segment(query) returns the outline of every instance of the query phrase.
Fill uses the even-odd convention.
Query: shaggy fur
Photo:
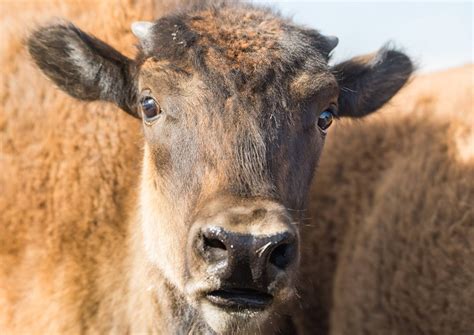
[[[298,321],[308,332],[314,325],[314,320],[319,318],[319,333],[326,334],[330,325],[332,334],[471,334],[474,328],[474,219],[474,138],[473,83],[474,67],[470,65],[440,73],[421,76],[415,79],[393,99],[388,107],[359,123],[340,121],[332,130],[321,159],[312,190],[306,224],[302,231],[303,242],[301,295],[303,312]]]
[[[137,324],[148,322],[142,309],[127,303],[131,289],[116,273],[129,273],[122,265],[130,261],[125,253],[131,228],[127,225],[134,208],[141,156],[140,123],[123,113],[117,113],[117,107],[104,103],[81,104],[53,87],[35,67],[24,45],[24,37],[38,24],[43,24],[55,17],[70,17],[87,30],[93,31],[129,56],[133,55],[136,41],[129,29],[130,22],[141,19],[152,19],[174,5],[172,1],[158,5],[151,1],[142,1],[138,4],[126,1],[39,2],[0,2],[1,25],[0,62],[2,69],[0,88],[1,101],[0,126],[1,131],[0,216],[0,278],[0,330],[11,334],[28,333],[48,334],[92,332],[96,333],[129,332],[132,319]],[[92,15],[91,8],[101,15]]]
[[[3,218],[0,227],[0,305],[2,309],[0,327],[10,333],[34,331],[38,333],[118,333],[161,332],[166,329],[182,332],[199,332],[206,328],[190,311],[174,308],[184,303],[163,278],[163,274],[148,265],[134,216],[142,153],[139,123],[109,105],[101,103],[79,104],[56,90],[34,69],[22,45],[26,22],[36,25],[52,15],[71,18],[86,31],[92,31],[132,59],[134,39],[127,26],[135,20],[149,20],[161,16],[174,5],[173,1],[158,5],[151,2],[102,1],[77,4],[32,4],[27,6],[1,3],[3,44],[0,55],[2,64],[0,129],[2,133],[0,212]],[[350,253],[350,245],[357,245],[348,238],[359,235],[347,228],[348,221],[369,217],[376,222],[370,202],[379,191],[377,182],[371,189],[363,179],[368,170],[340,164],[344,162],[359,162],[358,158],[350,159],[350,154],[371,155],[376,153],[355,148],[361,138],[363,149],[369,150],[370,145],[380,144],[380,128],[374,125],[379,131],[366,132],[350,127],[344,137],[335,130],[331,147],[334,159],[322,160],[320,186],[315,186],[317,190],[332,191],[332,183],[343,183],[345,172],[354,183],[354,189],[340,188],[341,194],[326,195],[320,191],[315,199],[315,218],[323,218],[316,228],[304,233],[302,278],[318,278],[316,285],[302,285],[302,311],[274,326],[293,334],[295,325],[301,332],[326,331],[332,299],[329,295],[337,266],[336,288],[333,323],[335,330],[365,327],[375,334],[378,329],[395,329],[402,324],[396,319],[390,324],[370,323],[364,316],[373,312],[369,307],[352,301],[350,306],[358,312],[346,313],[343,309],[352,292],[344,293],[344,280],[356,272],[351,266],[367,267],[368,281],[356,281],[360,293],[370,292],[371,285],[377,285],[383,293],[387,282],[370,280],[372,267],[366,265],[366,250]],[[469,146],[461,130],[456,143],[461,162],[470,161]],[[369,171],[374,171],[373,179],[382,174],[384,164],[372,157]],[[358,201],[338,201],[365,191],[371,194],[365,203]],[[256,45],[235,45],[236,49],[271,49],[271,45],[264,43]],[[360,102],[354,97],[340,103],[348,106],[347,110],[356,109]],[[242,73],[255,66],[253,59],[238,59],[243,64]],[[394,140],[395,150],[389,146],[380,149],[381,153],[398,153],[399,142]],[[295,83],[297,93],[313,84]],[[128,101],[116,103],[133,115]],[[214,68],[219,69],[220,57],[213,58],[209,53]],[[380,235],[368,236],[376,249]],[[90,20],[89,7],[102,14]],[[377,109],[387,98],[381,97],[370,109]],[[406,128],[395,128],[394,134],[403,137]],[[390,318],[392,311],[387,307],[380,310]],[[228,62],[234,61],[238,55],[228,54]],[[422,125],[407,116],[413,127]],[[375,58],[371,66],[376,70],[379,63]],[[390,56],[389,52],[379,54],[382,59]],[[380,208],[381,214],[390,214],[385,208]],[[354,223],[348,227],[358,227],[364,223]],[[358,299],[363,302],[369,299],[361,295]],[[342,262],[334,263],[338,254]],[[406,137],[406,150],[411,150]],[[352,172],[362,179],[352,178]],[[324,229],[334,229],[328,235]],[[350,256],[356,261],[343,260]]]

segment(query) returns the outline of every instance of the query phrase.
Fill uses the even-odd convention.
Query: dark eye
[[[320,129],[325,130],[329,128],[333,121],[334,116],[333,112],[329,109],[328,109],[321,113],[318,119],[318,125]]]
[[[142,113],[144,117],[144,120],[150,122],[154,120],[161,114],[161,110],[160,107],[156,101],[151,97],[144,97],[141,101],[141,107]]]

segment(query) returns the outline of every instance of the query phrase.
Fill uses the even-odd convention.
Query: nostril
[[[227,249],[224,243],[218,239],[216,238],[209,238],[205,236],[204,237],[204,247],[207,248],[211,248],[218,249],[227,250]]]
[[[225,231],[218,227],[212,227],[205,230],[201,231],[197,240],[198,242],[197,246],[199,251],[206,261],[211,264],[219,264],[223,261],[227,260],[228,256],[228,252],[226,244],[226,238]]]
[[[269,262],[280,269],[284,269],[291,263],[293,256],[293,248],[291,244],[285,243],[281,244],[274,249],[271,254],[269,260]]]

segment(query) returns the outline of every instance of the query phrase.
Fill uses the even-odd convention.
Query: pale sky
[[[339,44],[334,53],[334,61],[342,60],[357,55],[374,51],[385,43],[390,41],[410,55],[416,62],[421,72],[427,72],[461,65],[474,62],[473,53],[473,22],[474,10],[472,1],[397,1],[322,1],[254,0],[254,2],[268,4],[280,10],[283,15],[293,17],[295,22],[314,28],[325,34],[339,36]]]

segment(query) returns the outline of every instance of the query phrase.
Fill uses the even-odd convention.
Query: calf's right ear
[[[69,23],[41,27],[32,33],[27,42],[28,49],[37,66],[61,89],[70,95],[78,99],[90,101],[99,100],[113,102],[128,113],[135,117],[139,117],[136,109],[137,93],[135,79],[136,67],[133,61],[120,53],[110,46],[96,38],[86,33]]]

